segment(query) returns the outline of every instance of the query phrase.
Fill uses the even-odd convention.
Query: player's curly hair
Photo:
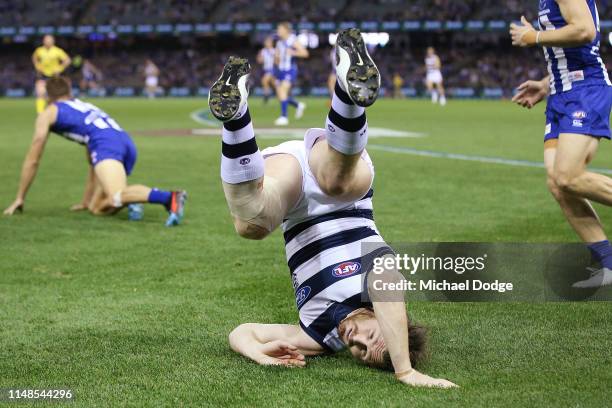
[[[71,83],[69,79],[65,77],[58,76],[51,78],[46,81],[46,90],[48,98],[52,101],[55,101],[63,97],[69,97],[71,94]]]
[[[428,351],[427,348],[428,340],[427,329],[424,327],[416,324],[412,324],[409,319],[408,326],[408,331],[409,337],[408,341],[409,347],[409,354],[412,367],[416,367],[426,360]],[[383,369],[391,371],[395,371],[388,350],[385,350],[383,354]]]

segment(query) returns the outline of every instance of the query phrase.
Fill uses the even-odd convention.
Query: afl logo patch
[[[305,286],[298,291],[296,293],[296,301],[297,307],[299,307],[305,302],[309,295],[311,291],[311,289],[309,286]]]
[[[356,262],[345,262],[333,267],[332,272],[333,276],[338,277],[344,277],[352,275],[360,271],[361,267],[360,263]]]

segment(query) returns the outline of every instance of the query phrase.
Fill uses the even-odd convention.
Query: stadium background
[[[165,94],[173,96],[205,95],[220,66],[231,53],[254,57],[265,36],[274,31],[274,23],[285,20],[294,22],[298,32],[310,34],[309,44],[314,47],[311,58],[299,63],[300,76],[295,93],[326,95],[325,82],[330,69],[329,54],[329,34],[342,27],[358,25],[364,32],[389,33],[388,44],[374,46],[373,53],[380,65],[386,90],[391,91],[394,74],[399,74],[404,81],[402,93],[407,96],[423,95],[423,58],[426,45],[435,45],[441,57],[446,84],[452,97],[507,97],[520,80],[541,78],[543,74],[543,57],[531,50],[512,49],[507,34],[509,22],[524,13],[532,21],[537,15],[537,2],[526,0],[507,1],[502,8],[499,2],[470,0],[415,0],[411,1],[385,0],[362,2],[353,0],[299,1],[257,0],[253,1],[187,0],[136,1],[68,0],[0,0],[0,34],[2,45],[0,60],[0,91],[9,97],[30,95],[35,74],[30,61],[30,54],[44,33],[56,34],[58,43],[74,58],[72,77],[78,80],[82,58],[88,58],[101,69],[104,77],[101,83],[108,95],[127,96],[139,95],[143,81],[142,64],[148,56],[161,68],[160,84]],[[610,51],[608,36],[612,23],[612,10],[605,1],[598,1],[602,23],[602,52],[605,62]]]

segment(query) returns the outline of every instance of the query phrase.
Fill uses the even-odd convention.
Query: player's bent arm
[[[439,387],[447,388],[457,386],[451,382],[443,379],[437,379],[421,373],[413,368],[410,360],[409,345],[408,321],[403,291],[396,291],[390,292],[381,289],[383,284],[399,286],[404,279],[402,275],[395,270],[388,270],[379,274],[369,273],[368,278],[368,288],[375,315],[378,322],[398,380],[403,383],[414,386]]]
[[[521,18],[522,26],[512,24],[510,30],[513,42],[513,45],[524,46],[565,47],[563,48],[581,46],[591,43],[596,38],[597,32],[589,7],[585,0],[556,0],[559,6],[562,15],[567,25],[559,29],[542,31],[538,31],[523,17]]]
[[[555,30],[541,32],[539,38],[539,45],[546,46],[568,47],[588,44],[595,40],[597,34],[595,24],[586,0],[556,0],[558,4],[563,17],[567,23],[565,27]]]
[[[294,45],[294,50],[293,48],[292,54],[294,57],[301,58],[308,58],[309,56],[309,51],[298,41],[296,41]]]
[[[304,356],[323,354],[323,348],[307,335],[299,326],[283,324],[267,324],[247,323],[239,326],[230,333],[229,340],[232,350],[262,365],[305,366]]]

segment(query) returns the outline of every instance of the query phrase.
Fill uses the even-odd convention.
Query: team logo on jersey
[[[305,302],[309,295],[311,291],[311,290],[310,286],[305,286],[300,289],[300,290],[296,292],[296,301],[297,307],[299,307]]]
[[[333,267],[332,272],[333,276],[340,278],[349,276],[359,272],[361,268],[361,264],[358,262],[345,262]]]
[[[239,163],[244,166],[249,164],[250,162],[250,158],[246,157],[244,158],[242,158]]]

